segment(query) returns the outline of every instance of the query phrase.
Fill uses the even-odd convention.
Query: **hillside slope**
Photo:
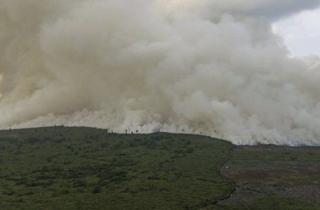
[[[4,131],[0,133],[0,195],[1,209],[10,210],[21,209],[32,210],[39,209],[54,210],[63,209],[67,210],[114,209],[197,209],[215,203],[233,190],[233,183],[221,175],[219,170],[231,155],[232,145],[223,141],[201,136],[168,134],[162,133],[147,135],[126,135],[110,134],[103,130],[84,128],[67,128],[57,127],[12,131]]]
[[[55,127],[19,130],[0,131],[0,210],[76,210],[159,209],[168,210],[172,209],[253,210],[320,210],[320,148],[312,147],[302,147],[296,148],[271,146],[237,147],[228,142],[203,136],[193,135],[161,133],[149,134],[112,134],[105,130],[89,128],[77,128]]]

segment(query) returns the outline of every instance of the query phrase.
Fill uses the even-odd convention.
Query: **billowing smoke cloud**
[[[320,74],[318,65],[309,66],[298,59],[289,58],[280,38],[274,35],[271,30],[271,21],[304,9],[315,7],[319,4],[318,0],[303,1],[299,0],[223,0],[40,0],[0,0],[0,127],[28,127],[60,124],[94,126],[108,128],[118,131],[129,129],[146,132],[153,131],[179,131],[201,133],[228,139],[239,144],[270,143],[295,145],[299,144],[320,145]]]

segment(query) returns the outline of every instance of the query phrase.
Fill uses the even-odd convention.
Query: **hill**
[[[270,146],[238,147],[222,140],[196,135],[160,133],[150,134],[119,134],[109,133],[106,129],[53,127],[31,129],[0,131],[0,209],[10,210],[75,210],[162,209],[253,209],[278,210],[293,209],[320,210],[320,204],[320,148],[304,147],[295,148]]]

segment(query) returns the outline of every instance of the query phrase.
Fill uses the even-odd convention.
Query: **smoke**
[[[318,65],[311,66],[301,60],[290,58],[280,38],[273,34],[271,28],[272,21],[305,9],[316,7],[320,1],[278,0],[133,0],[0,0],[0,127],[28,127],[54,125],[56,124],[103,127],[118,131],[129,129],[147,132],[162,130],[167,131],[201,133],[228,139],[238,144],[270,143],[296,145],[320,145],[320,69]]]

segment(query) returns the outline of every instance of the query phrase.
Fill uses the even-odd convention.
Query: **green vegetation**
[[[199,209],[215,202],[232,192],[233,187],[232,182],[220,175],[219,170],[229,157],[233,146],[226,142],[201,136],[179,135],[160,133],[148,135],[126,135],[110,134],[103,130],[84,128],[69,128],[57,127],[14,131],[4,131],[0,133],[0,209],[9,210],[38,210],[61,210],[121,209]]]
[[[158,133],[146,135],[138,134],[123,135],[110,133],[106,130],[87,128],[77,128],[56,127],[6,131],[0,131],[0,210],[121,210],[132,209],[143,210],[158,209],[169,210],[173,209],[236,210],[320,210],[320,148],[304,147],[295,148],[270,146],[242,147],[236,147],[225,141],[197,135]]]

